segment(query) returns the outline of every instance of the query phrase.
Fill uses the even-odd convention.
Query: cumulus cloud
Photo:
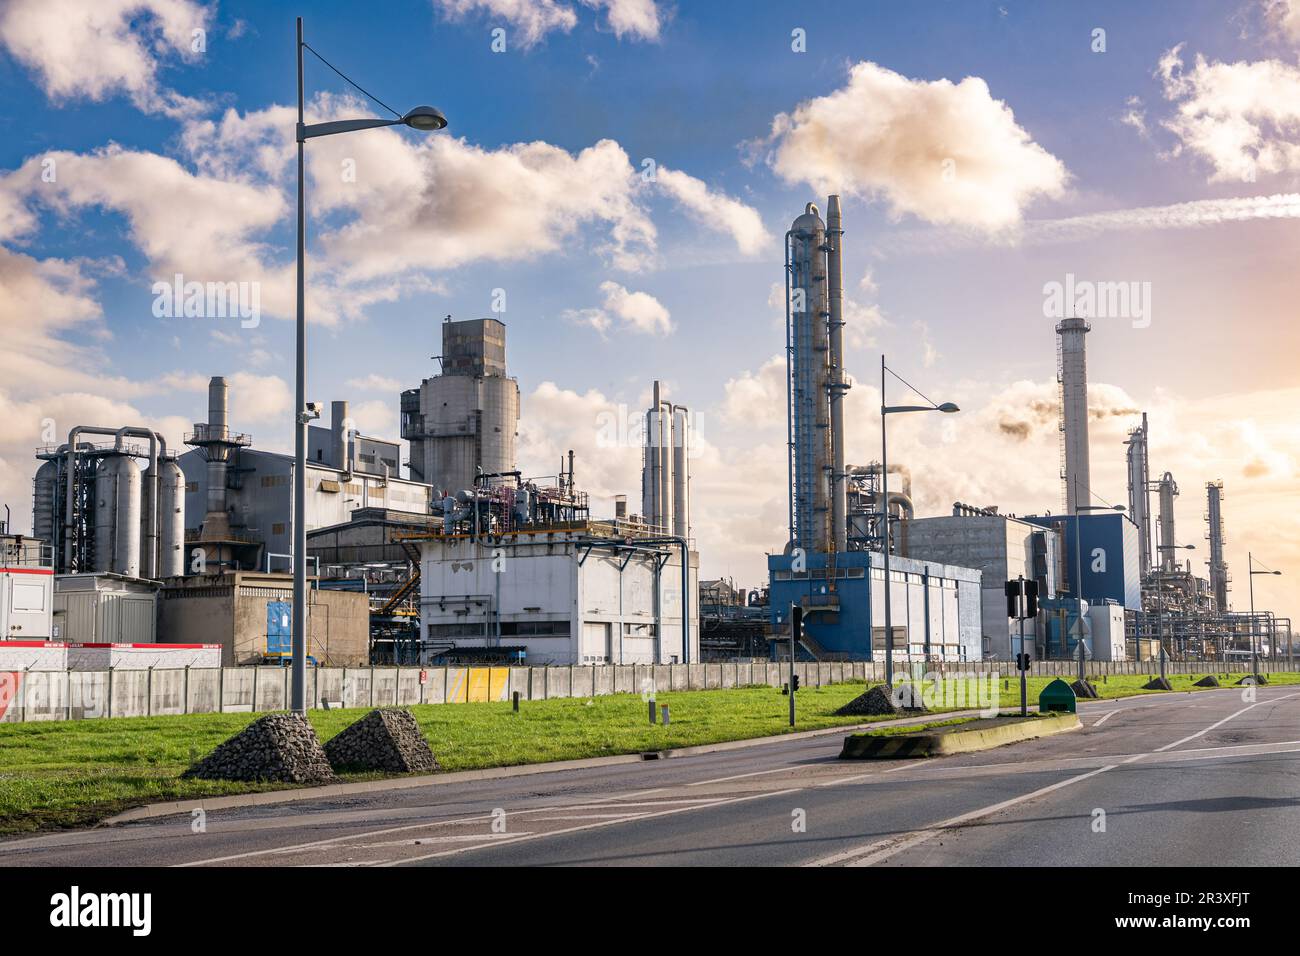
[[[433,0],[434,5],[450,20],[465,20],[472,16],[480,16],[509,25],[519,32],[517,42],[524,48],[534,46],[552,32],[570,33],[579,21],[574,7],[558,0]],[[608,27],[620,39],[658,40],[664,18],[655,0],[578,0],[584,7],[605,12]]]
[[[885,200],[896,218],[909,214],[931,222],[993,231],[1018,224],[1027,206],[1037,198],[1062,196],[1068,177],[1064,164],[1031,139],[1005,102],[995,99],[983,79],[969,76],[960,82],[913,80],[871,62],[861,62],[851,68],[847,84],[835,92],[803,102],[791,112],[775,116],[768,141],[771,167],[786,181],[806,183],[820,193],[840,193]]]
[[[348,379],[345,384],[350,388],[358,391],[399,393],[406,386],[398,380],[393,378],[372,373],[363,377]]]
[[[655,0],[580,0],[585,6],[606,11],[609,26],[620,40],[629,35],[631,38],[654,41],[660,38],[663,16]]]
[[[566,311],[563,317],[569,321],[590,326],[605,336],[614,327],[640,334],[669,335],[673,330],[670,313],[656,298],[649,294],[641,291],[632,292],[611,280],[602,283],[600,289],[604,297],[602,307]]]
[[[202,104],[159,85],[158,61],[173,58],[195,63],[199,55],[192,50],[194,30],[207,30],[213,13],[207,5],[189,0],[8,0],[0,6],[0,42],[14,58],[32,71],[47,96],[58,103],[82,96],[96,102],[118,93],[125,93],[139,110],[177,117],[194,113]]]
[[[1210,182],[1255,181],[1259,175],[1300,171],[1300,68],[1276,59],[1235,63],[1211,62],[1198,53],[1189,68],[1182,59],[1183,44],[1178,44],[1161,57],[1157,69],[1166,99],[1176,107],[1174,114],[1161,124],[1179,140],[1171,153],[1176,156],[1186,151],[1210,164]]]
[[[731,236],[742,254],[751,255],[758,253],[771,244],[772,238],[764,226],[758,212],[749,206],[724,194],[709,190],[704,182],[681,171],[660,168],[655,176],[658,185],[688,211],[695,220],[709,229]]]

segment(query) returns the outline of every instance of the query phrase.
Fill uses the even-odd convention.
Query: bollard
[[[657,720],[656,707],[656,703],[655,699],[651,698],[648,700],[649,722],[652,725],[656,724]]]
[[[519,691],[514,691],[512,695],[513,708],[513,712],[518,713],[519,711],[520,696]]]
[[[669,706],[666,704],[661,707],[662,721],[663,726],[668,726],[670,722]]]

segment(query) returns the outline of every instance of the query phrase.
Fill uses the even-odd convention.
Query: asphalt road
[[[208,812],[202,833],[188,816],[0,842],[0,866],[49,865],[369,866],[696,865],[1292,865],[1300,864],[1300,688],[1264,686],[1253,704],[1238,689],[1085,703],[1080,708],[1084,729],[975,754],[931,760],[839,761],[840,736],[774,742],[720,753],[408,789],[288,804]]]

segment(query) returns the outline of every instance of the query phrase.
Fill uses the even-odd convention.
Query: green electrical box
[[[1057,678],[1048,685],[1041,693],[1039,699],[1039,712],[1076,712],[1076,696],[1072,688],[1064,680]]]

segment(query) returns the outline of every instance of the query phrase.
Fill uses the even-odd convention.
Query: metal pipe
[[[842,225],[839,195],[831,195],[828,200],[826,227],[829,354],[830,359],[829,406],[831,437],[831,464],[830,485],[833,550],[847,551],[847,497],[845,483],[845,464],[843,398],[847,387],[844,376],[842,294]]]

